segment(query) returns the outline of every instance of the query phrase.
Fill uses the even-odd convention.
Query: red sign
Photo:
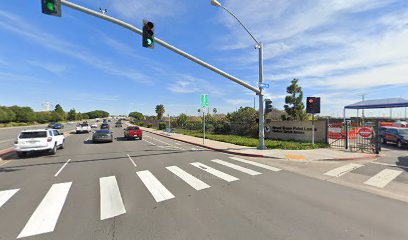
[[[359,135],[364,138],[368,138],[371,137],[372,133],[372,129],[365,127],[361,128],[360,128],[358,132]]]

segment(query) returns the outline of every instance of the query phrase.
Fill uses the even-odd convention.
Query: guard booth
[[[352,109],[356,110],[390,108],[390,117],[392,117],[392,108],[405,108],[405,120],[406,118],[406,109],[408,106],[408,100],[401,98],[388,98],[386,99],[366,100],[349,105],[344,107],[343,116],[343,122],[332,123],[328,125],[328,143],[333,147],[337,147],[347,149],[353,151],[359,151],[372,153],[376,153],[378,154],[381,148],[380,141],[380,136],[379,132],[380,128],[380,123],[378,122],[364,123],[364,113],[362,116],[362,122],[353,122],[349,120],[346,120],[346,109]]]

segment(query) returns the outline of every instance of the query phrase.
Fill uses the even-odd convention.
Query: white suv
[[[55,154],[58,148],[64,149],[64,143],[65,139],[63,134],[58,132],[57,130],[51,129],[35,129],[31,130],[23,130],[18,136],[16,140],[14,145],[16,152],[19,157],[23,157],[29,152],[42,151],[46,151],[52,153],[50,154]]]

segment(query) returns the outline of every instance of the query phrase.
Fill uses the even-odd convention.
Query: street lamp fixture
[[[255,42],[256,44],[254,49],[258,49],[259,53],[259,85],[258,83],[259,89],[259,122],[259,144],[258,148],[263,150],[264,148],[265,150],[264,135],[264,95],[262,85],[264,77],[263,74],[263,44],[257,41],[256,39],[250,32],[236,16],[230,11],[216,0],[211,0],[211,4],[214,6],[223,8],[226,11],[238,21],[241,26],[242,26]]]

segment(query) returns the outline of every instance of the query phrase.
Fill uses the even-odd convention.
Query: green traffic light
[[[150,45],[152,44],[152,41],[149,37],[147,40],[147,44]]]
[[[48,2],[47,5],[48,10],[53,11],[55,11],[55,4],[51,2]]]

